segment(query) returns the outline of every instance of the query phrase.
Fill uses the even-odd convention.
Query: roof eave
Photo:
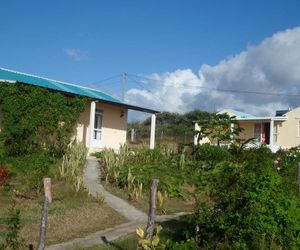
[[[114,105],[123,107],[131,110],[143,112],[147,113],[156,114],[160,113],[160,111],[155,110],[142,107],[137,106],[124,103],[121,103],[109,101],[101,99],[93,99],[91,100],[96,100],[101,102],[108,103]]]
[[[279,121],[283,121],[287,120],[287,117],[256,117],[252,118],[236,118],[236,120],[241,121],[257,121],[268,120],[266,121],[270,120]]]

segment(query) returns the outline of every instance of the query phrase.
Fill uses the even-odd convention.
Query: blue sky
[[[203,1],[197,0],[181,1],[177,0],[151,1],[120,1],[113,0],[107,1],[18,1],[13,0],[1,2],[0,43],[0,49],[1,67],[13,69],[69,82],[89,85],[98,81],[124,72],[147,75],[157,74],[161,75],[178,70],[188,69],[197,74],[203,64],[218,65],[221,60],[227,60],[237,55],[248,48],[259,44],[265,39],[280,31],[299,26],[300,22],[300,1],[296,0],[283,1],[275,0],[235,0],[221,1],[211,0]],[[112,89],[116,92],[120,91],[120,78],[116,78],[98,85],[102,88]],[[126,89],[129,90],[138,86],[128,78]]]

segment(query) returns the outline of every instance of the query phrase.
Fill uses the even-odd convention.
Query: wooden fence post
[[[51,185],[51,178],[44,178],[44,189],[45,197],[49,198],[48,199],[48,202],[51,203],[52,201]]]
[[[156,204],[156,200],[157,188],[159,181],[158,179],[152,179],[151,183],[150,194],[149,206],[148,221],[146,230],[147,236],[146,234],[146,239],[152,241],[155,224],[155,220]]]
[[[134,142],[135,140],[135,129],[131,129],[131,142]]]
[[[297,179],[298,191],[298,195],[300,198],[300,161],[297,166]]]
[[[51,188],[51,178],[44,178],[44,189],[45,195],[41,218],[40,231],[38,247],[38,250],[44,250],[45,248],[46,236],[47,226],[48,208],[49,203],[53,202],[52,201]]]

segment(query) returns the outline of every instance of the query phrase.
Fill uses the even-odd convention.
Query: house
[[[246,140],[251,138],[255,138],[257,144],[265,144],[274,152],[281,148],[288,148],[295,147],[300,145],[300,107],[295,109],[289,110],[279,110],[275,112],[274,116],[264,116],[260,117],[234,110],[230,109],[224,109],[218,113],[226,113],[231,116],[235,116],[238,121],[241,128],[243,128],[243,132],[240,134],[240,138]]]
[[[154,148],[155,142],[155,123],[156,117],[155,115],[158,111],[128,104],[117,99],[98,90],[86,87],[37,76],[0,68],[0,82],[9,82],[13,84],[21,83],[41,87],[60,92],[68,96],[82,96],[87,97],[88,100],[85,107],[85,111],[81,114],[73,137],[82,142],[89,148],[89,152],[100,150],[106,148],[111,148],[115,150],[118,150],[120,146],[126,142],[127,126],[127,120],[128,110],[134,110],[152,114],[151,123],[150,148]]]

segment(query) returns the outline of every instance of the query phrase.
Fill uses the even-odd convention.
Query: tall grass
[[[168,177],[171,170],[170,168],[183,168],[186,162],[184,156],[179,160],[173,149],[166,146],[159,146],[152,150],[145,147],[136,148],[133,150],[126,145],[123,145],[117,153],[109,149],[96,153],[95,156],[99,158],[101,169],[101,179],[106,182],[122,188],[128,192],[129,199],[137,200],[143,196],[144,189],[149,189],[150,178],[160,178],[162,191],[168,190],[175,195],[180,192],[178,187],[182,181],[172,177]]]
[[[88,151],[86,147],[82,142],[77,142],[75,139],[68,147],[66,154],[63,156],[63,160],[61,165],[59,168],[59,173],[61,178],[66,178],[70,180],[73,184],[75,191],[78,192],[83,186],[83,172],[86,161]]]

